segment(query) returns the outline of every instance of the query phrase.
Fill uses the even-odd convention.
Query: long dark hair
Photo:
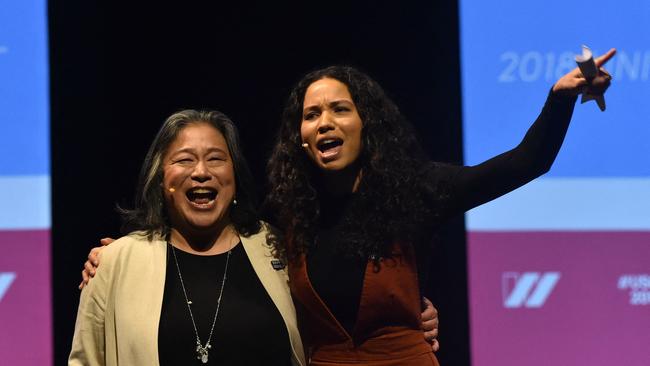
[[[163,176],[163,158],[168,148],[184,128],[193,123],[207,123],[219,131],[224,137],[232,159],[235,178],[237,204],[230,207],[230,219],[239,235],[249,236],[260,231],[261,226],[256,209],[256,202],[252,176],[240,147],[238,132],[233,122],[223,113],[216,111],[200,111],[188,109],[175,113],[165,120],[152,143],[146,156],[141,169],[135,199],[135,207],[131,209],[118,208],[122,216],[123,221],[122,230],[124,234],[134,231],[145,231],[150,240],[156,235],[165,237],[169,234],[171,227],[167,215],[162,188]]]
[[[268,208],[274,211],[278,225],[285,231],[288,240],[276,243],[277,253],[291,260],[308,251],[310,245],[314,240],[321,210],[319,199],[319,190],[314,182],[319,172],[303,151],[300,130],[305,92],[312,83],[323,78],[336,79],[346,85],[362,120],[362,151],[358,162],[362,172],[362,178],[356,192],[351,214],[347,215],[343,227],[346,252],[365,258],[390,255],[390,248],[397,241],[412,242],[419,239],[418,234],[435,212],[431,204],[425,203],[423,192],[434,191],[436,187],[426,187],[427,179],[420,179],[432,166],[424,154],[411,126],[378,83],[365,74],[351,67],[343,66],[333,66],[309,73],[293,88],[285,107],[277,140],[268,167],[270,190],[266,203]]]

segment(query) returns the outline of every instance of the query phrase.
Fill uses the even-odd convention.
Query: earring
[[[238,202],[237,201],[236,199],[233,199],[232,204],[234,206],[236,206]]]

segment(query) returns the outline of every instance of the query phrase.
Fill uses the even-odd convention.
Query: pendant
[[[206,364],[208,361],[208,352],[211,347],[210,343],[205,345],[207,346],[203,347],[199,344],[196,349],[197,355],[198,353],[197,359],[201,360],[202,363]]]

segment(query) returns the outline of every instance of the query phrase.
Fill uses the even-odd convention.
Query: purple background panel
[[[0,301],[0,365],[51,365],[52,353],[51,335],[52,329],[51,315],[50,264],[50,230],[34,230],[32,231],[0,231],[0,273],[15,273],[16,277]]]
[[[650,365],[650,331],[650,232],[468,232],[471,324],[473,366],[611,365],[644,366]],[[540,307],[526,307],[526,301],[531,299],[538,288],[539,281],[525,291],[525,301],[513,307],[507,308],[504,301],[513,293],[514,284],[525,275],[541,275],[559,273],[559,279]]]

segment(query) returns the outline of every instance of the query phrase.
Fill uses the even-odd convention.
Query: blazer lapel
[[[299,365],[304,365],[304,355],[302,343],[298,332],[296,316],[294,305],[291,299],[288,286],[288,277],[285,269],[277,270],[273,268],[272,262],[275,258],[271,255],[271,249],[266,240],[267,231],[263,229],[258,233],[249,237],[241,237],[241,240],[248,257],[259,279],[282,316],[287,327],[293,352],[299,361]]]

